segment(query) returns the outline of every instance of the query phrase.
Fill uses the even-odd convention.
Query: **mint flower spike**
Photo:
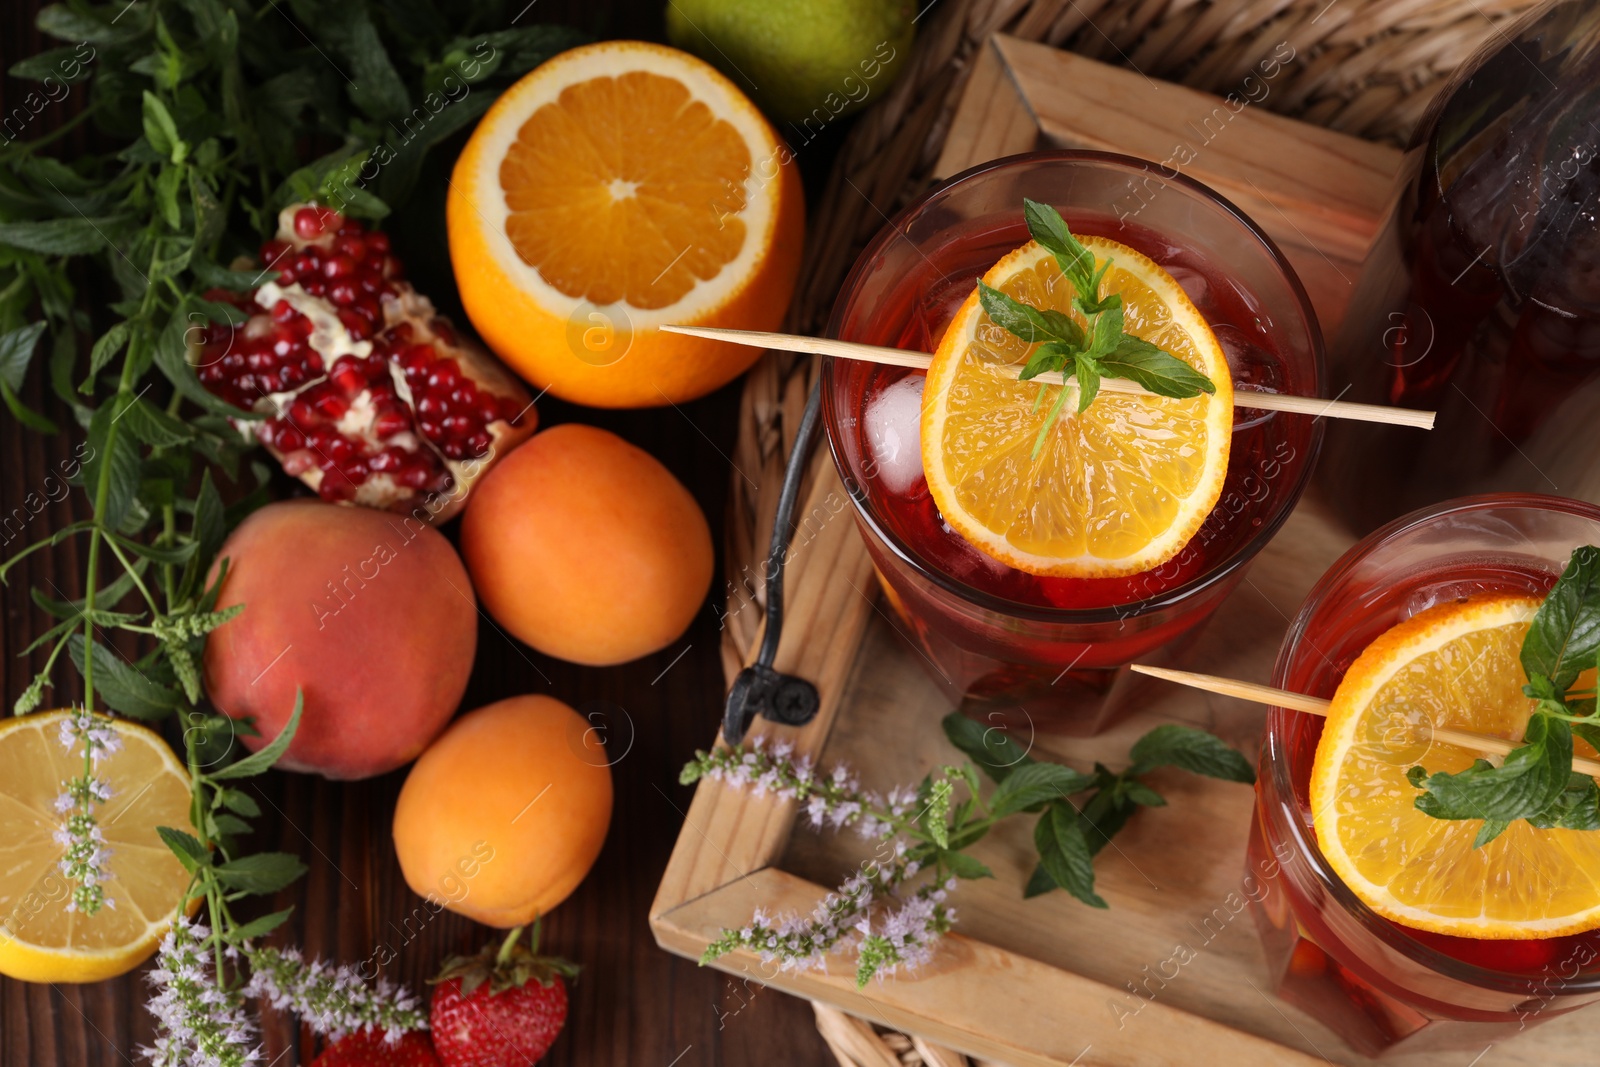
[[[298,950],[246,947],[244,952],[253,973],[243,995],[266,998],[275,1008],[295,1013],[316,1032],[336,1039],[348,1033],[368,1028],[382,1030],[387,1043],[396,1043],[406,1031],[428,1029],[428,1017],[414,993],[383,978],[370,987],[350,965],[331,966],[320,959],[307,963]]]
[[[81,745],[84,752],[84,773],[62,782],[63,792],[54,800],[55,811],[67,817],[53,835],[64,851],[58,866],[73,888],[65,910],[95,915],[102,906],[115,907],[115,900],[106,896],[102,883],[107,879],[106,862],[111,856],[94,812],[94,805],[106,803],[113,795],[109,782],[93,773],[100,763],[122,748],[122,741],[107,719],[84,708],[77,708],[60,721],[59,741],[69,754]]]
[[[1124,306],[1120,294],[1100,295],[1103,279],[1113,263],[1109,258],[1096,269],[1094,254],[1073,235],[1059,213],[1052,206],[1024,199],[1024,215],[1032,239],[1052,254],[1062,274],[1074,289],[1073,307],[1086,321],[1082,326],[1060,310],[1035,308],[979,280],[978,290],[981,307],[994,323],[1025,342],[1039,345],[1017,376],[1022,382],[1053,371],[1078,381],[1078,412],[1086,411],[1097,395],[1102,378],[1127,378],[1153,394],[1182,399],[1216,391],[1212,381],[1189,364],[1149,342],[1125,332]],[[1037,459],[1070,394],[1064,387],[1054,402],[1038,434],[1032,456]]]
[[[158,1067],[245,1067],[266,1062],[257,1042],[256,1025],[245,1012],[236,993],[223,987],[214,969],[210,929],[180,916],[161,942],[155,969],[147,976],[155,991],[145,1004],[157,1022],[157,1036],[153,1045],[140,1049],[145,1059]]]

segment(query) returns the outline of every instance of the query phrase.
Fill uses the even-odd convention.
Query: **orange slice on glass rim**
[[[1437,605],[1387,630],[1358,656],[1336,690],[1316,753],[1310,784],[1313,823],[1320,849],[1341,880],[1376,913],[1406,926],[1455,936],[1488,939],[1537,939],[1577,933],[1600,926],[1600,832],[1536,828],[1519,819],[1481,849],[1472,847],[1483,820],[1439,820],[1414,808],[1419,791],[1405,777],[1411,766],[1454,773],[1470,767],[1481,754],[1432,739],[1432,728],[1448,726],[1514,740],[1520,739],[1535,702],[1522,693],[1521,645],[1541,601],[1529,596],[1490,595]],[[1586,756],[1594,751],[1579,738],[1574,747]]]
[[[1059,386],[1016,380],[1037,345],[1024,342],[994,323],[982,309],[976,291],[959,309],[933,357],[925,387],[921,434],[925,475],[935,503],[952,528],[981,551],[1019,570],[1040,575],[1092,578],[1127,576],[1154,568],[1176,555],[1195,534],[1220,497],[1226,473],[1233,420],[1233,391],[1227,361],[1208,324],[1173,277],[1142,253],[1107,238],[1082,237],[1098,266],[1112,259],[1101,286],[1102,294],[1119,293],[1124,301],[1126,330],[1188,363],[1213,382],[1217,391],[1184,400],[1115,390],[1122,383],[1108,381],[1084,413],[1070,397],[1036,457],[1037,437],[1061,388],[1077,391],[1075,380]],[[1082,325],[1085,318],[1071,306],[1075,291],[1049,251],[1032,241],[1002,258],[983,278],[988,285],[1037,308],[1060,310]]]

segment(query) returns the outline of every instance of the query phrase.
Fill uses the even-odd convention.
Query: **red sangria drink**
[[[829,333],[846,340],[933,352],[980,276],[1030,239],[1021,208],[1025,197],[1055,207],[1074,234],[1120,242],[1163,267],[1202,315],[1226,358],[1225,373],[1235,387],[1231,445],[1220,497],[1181,550],[1151,569],[1109,577],[1057,577],[1011,566],[953,529],[935,502],[923,466],[920,423],[927,405],[925,372],[831,358],[823,369],[824,420],[833,454],[895,618],[953,702],[982,718],[1001,716],[1054,732],[1086,734],[1098,731],[1124,702],[1128,663],[1172,656],[1242,578],[1244,566],[1268,541],[1299,498],[1320,439],[1320,420],[1236,406],[1246,389],[1317,396],[1323,385],[1320,334],[1301,285],[1270,240],[1228,203],[1197,183],[1130,158],[1090,152],[1041,152],[998,161],[963,173],[924,197],[883,230],[859,259],[835,308]]]
[[[1478,732],[1520,739],[1534,702],[1521,693],[1526,678],[1515,655],[1480,644],[1440,645],[1439,627],[1500,605],[1538,606],[1579,546],[1600,544],[1600,508],[1561,498],[1513,494],[1463,498],[1397,519],[1355,546],[1318,582],[1292,624],[1273,673],[1275,687],[1335,700],[1328,719],[1274,707],[1268,714],[1246,870],[1261,887],[1250,895],[1277,994],[1321,1020],[1365,1055],[1447,1048],[1478,1050],[1600,997],[1600,929],[1541,936],[1541,932],[1593,925],[1544,915],[1600,908],[1600,889],[1582,871],[1600,861],[1600,831],[1535,828],[1520,820],[1480,847],[1484,821],[1434,819],[1415,808],[1422,790],[1402,773],[1409,768],[1465,770],[1477,757],[1433,739],[1443,705],[1468,702],[1470,714],[1495,719],[1487,709],[1499,699],[1510,710],[1503,720],[1478,723]],[[1398,656],[1408,634],[1436,650],[1405,662],[1416,690],[1405,700],[1382,688],[1345,766],[1386,767],[1390,786],[1339,784],[1340,800],[1318,792],[1313,782],[1332,757],[1323,733],[1337,731],[1340,701],[1387,648]],[[1331,805],[1376,824],[1355,874],[1344,860],[1345,838],[1326,836]],[[1539,869],[1546,848],[1579,864],[1570,870]],[[1371,868],[1397,871],[1407,862],[1432,868],[1374,878]],[[1449,677],[1428,680],[1429,655]],[[1579,739],[1574,746],[1581,756],[1595,751]]]

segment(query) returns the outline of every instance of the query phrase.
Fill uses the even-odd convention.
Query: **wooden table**
[[[678,771],[695,747],[711,743],[723,680],[718,654],[720,586],[684,637],[662,652],[622,667],[592,670],[550,659],[481,625],[477,665],[463,706],[470,708],[518,693],[547,693],[609,721],[616,803],[608,842],[586,882],[546,920],[545,946],[585,966],[572,994],[570,1021],[545,1063],[653,1067],[764,1063],[817,1064],[832,1062],[805,1003],[670,956],[654,946],[646,916],[692,791],[677,784]],[[491,931],[446,912],[434,918],[403,882],[390,843],[388,826],[404,770],[356,784],[276,772],[262,779],[258,845],[295,852],[310,866],[308,876],[279,895],[272,908],[296,907],[286,937],[311,953],[347,963],[395,955],[384,973],[419,990],[446,954],[475,949]],[[153,1035],[141,971],[118,980],[84,986],[41,986],[0,979],[0,1067],[130,1064]],[[692,491],[720,536],[738,401],[738,384],[690,405],[612,414],[542,400],[541,423],[580,421],[610,428],[660,458]],[[17,658],[44,622],[27,594],[34,584],[79,596],[83,559],[74,544],[34,556],[0,592],[0,694],[7,709],[43,660]],[[66,437],[40,437],[0,411],[0,516],[9,515],[71,449]],[[581,26],[598,36],[662,38],[662,0],[542,0],[532,16]],[[5,67],[48,46],[32,25],[42,0],[25,0],[0,10],[0,65]],[[268,1012],[262,1017],[266,1059],[278,1067],[311,1062],[318,1045],[291,1020]],[[24,535],[29,542],[90,512],[86,499],[76,493],[33,518]],[[838,139],[836,133],[809,143],[799,155],[809,188],[818,189]],[[66,424],[37,375],[31,375],[26,400]],[[9,77],[0,79],[0,114],[9,113],[27,89]],[[40,133],[71,115],[78,101],[71,96],[37,119]],[[55,675],[57,700],[75,697],[77,679],[65,662]],[[67,154],[83,143],[76,133],[62,143]]]

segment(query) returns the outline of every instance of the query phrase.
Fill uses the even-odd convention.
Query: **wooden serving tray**
[[[1368,1062],[1320,1024],[1273,996],[1252,917],[1240,887],[1254,792],[1248,788],[1170,771],[1157,784],[1170,806],[1142,812],[1097,860],[1097,887],[1110,909],[1090,909],[1061,892],[1026,901],[1021,893],[1035,862],[1028,819],[1002,824],[973,850],[997,878],[961,883],[953,898],[959,922],[928,967],[857,990],[849,960],[835,956],[826,971],[782,973],[746,952],[723,957],[713,966],[979,1056],[1012,1065],[1281,1065]],[[1283,248],[1310,291],[1326,332],[1332,333],[1381,216],[1400,157],[1397,151],[1021,40],[997,36],[980,52],[937,169],[942,177],[998,156],[1049,146],[1115,150],[1163,162],[1188,145],[1181,169],[1241,205]],[[960,759],[938,725],[950,708],[884,604],[827,449],[818,450],[786,581],[787,617],[776,667],[814,681],[822,694],[821,713],[803,730],[757,724],[754,734],[784,735],[826,765],[844,759],[871,789],[917,781],[931,768]],[[755,909],[807,911],[870,854],[854,834],[792,833],[796,806],[706,782],[699,785],[652,907],[651,926],[663,948],[695,958],[723,928],[743,925]],[[1316,579],[1353,541],[1308,497],[1286,523],[1186,658],[1199,669],[1265,682],[1288,621]],[[1097,759],[1120,767],[1133,740],[1159,722],[1182,721],[1205,727],[1254,757],[1264,716],[1254,705],[1143,681],[1140,711],[1093,740],[1034,737],[1033,751],[1083,769]],[[1388,1062],[1420,1066],[1592,1064],[1595,1057],[1577,1019],[1566,1015],[1491,1051],[1398,1057]]]

